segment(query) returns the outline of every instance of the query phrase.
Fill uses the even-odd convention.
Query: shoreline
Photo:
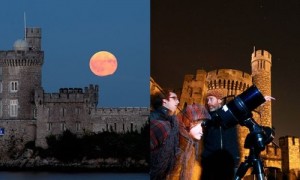
[[[117,160],[111,161],[113,160],[93,160],[86,162],[71,162],[67,163],[51,160],[45,161],[39,161],[29,160],[14,160],[2,162],[0,160],[0,171],[15,172],[24,172],[28,171],[28,172],[32,171],[39,172],[56,172],[77,173],[75,172],[82,173],[105,172],[136,173],[149,173],[149,168],[148,164],[143,161],[139,162],[134,161],[134,162],[128,160],[122,163]]]
[[[148,168],[124,168],[120,167],[116,168],[117,167],[105,168],[95,168],[75,167],[50,167],[52,166],[44,167],[6,167],[0,166],[0,172],[48,172],[67,173],[97,173],[101,172],[106,173],[149,173]]]

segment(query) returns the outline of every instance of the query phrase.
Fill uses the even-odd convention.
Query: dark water
[[[0,172],[0,180],[148,180],[150,179],[148,174],[146,173],[68,173],[38,172]]]

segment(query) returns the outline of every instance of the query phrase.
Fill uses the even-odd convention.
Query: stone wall
[[[1,160],[7,158],[7,151],[19,150],[23,149],[25,144],[30,141],[34,141],[36,137],[36,120],[0,120],[0,128],[4,130],[4,134],[0,135],[0,147],[1,145],[0,152],[1,156],[0,157]]]
[[[94,110],[92,110],[91,115],[92,131],[94,132],[113,131],[119,133],[123,133],[131,131],[134,131],[141,132],[141,129],[145,124],[148,120],[150,109],[148,108],[132,107],[128,107],[126,108],[101,108]]]
[[[296,173],[296,176],[300,177],[300,174],[298,174],[300,170],[300,150],[299,139],[298,137],[286,136],[284,137],[280,137],[279,142],[279,144],[282,150],[282,171],[287,174],[292,172]]]

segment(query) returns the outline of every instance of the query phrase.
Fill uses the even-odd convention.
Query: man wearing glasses
[[[161,92],[157,93],[151,97],[151,103],[153,110],[150,114],[150,179],[152,180],[157,179],[161,180],[166,179],[168,175],[173,169],[175,164],[176,156],[178,152],[179,148],[179,133],[178,122],[177,118],[175,114],[179,101],[177,95],[171,91]]]

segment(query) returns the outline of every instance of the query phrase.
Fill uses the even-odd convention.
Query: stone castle
[[[263,95],[271,95],[271,67],[272,63],[271,59],[271,55],[268,51],[262,50],[257,50],[252,53],[251,64],[252,73],[250,74],[238,70],[230,69],[220,69],[207,72],[204,70],[197,70],[196,75],[188,74],[190,75],[185,75],[181,92],[178,92],[180,99],[179,109],[183,109],[188,104],[197,103],[204,104],[205,102],[204,96],[208,89],[221,89],[225,98],[224,97],[226,103],[244,91],[249,87],[254,84],[256,85]],[[300,177],[300,153],[299,138],[295,137],[290,137],[280,137],[279,142],[279,147],[272,144],[267,145],[265,151],[261,152],[261,156],[263,160],[264,167],[282,172],[286,174],[294,174],[295,177]],[[253,111],[253,117],[258,124],[265,126],[272,127],[272,115],[271,102],[266,102]],[[245,160],[244,157],[249,154],[249,150],[244,148],[245,139],[249,131],[247,127],[237,125],[241,157],[242,157],[241,162]],[[151,94],[162,89],[155,81],[155,80],[151,78],[150,82]]]
[[[41,28],[26,28],[24,40],[17,40],[14,44],[14,49],[7,51],[0,51],[0,135],[1,153],[13,146],[24,146],[25,142],[34,141],[36,146],[46,148],[47,145],[45,137],[49,135],[61,135],[63,131],[68,130],[79,135],[91,132],[113,131],[119,133],[124,133],[130,131],[140,131],[148,120],[149,112],[149,107],[143,107],[105,108],[97,108],[98,102],[98,94],[99,90],[98,85],[90,85],[84,88],[61,88],[58,93],[45,93],[42,86],[42,67],[44,60],[44,52],[41,48],[41,40],[42,36]]]

